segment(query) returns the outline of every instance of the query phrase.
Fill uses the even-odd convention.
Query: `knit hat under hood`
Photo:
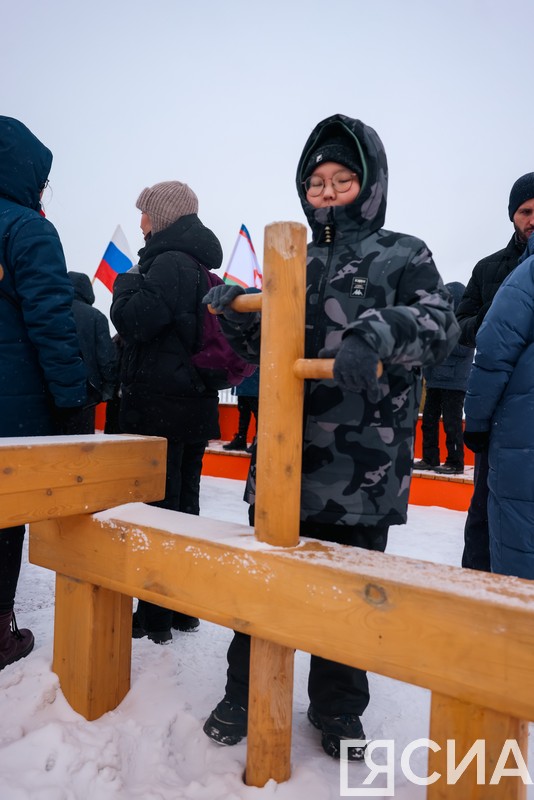
[[[156,233],[166,228],[180,218],[187,215],[198,213],[198,199],[196,195],[188,185],[177,181],[168,181],[155,184],[151,187],[146,187],[139,196],[136,203],[136,207],[149,216],[152,224],[152,233]]]
[[[296,182],[297,191],[305,214],[312,231],[314,242],[322,236],[325,224],[335,223],[336,228],[350,226],[352,239],[361,239],[383,226],[386,212],[388,173],[386,156],[383,144],[375,130],[359,120],[339,114],[335,114],[319,122],[312,131],[305,144],[297,167]],[[359,163],[362,169],[361,188],[357,198],[349,204],[340,206],[315,208],[308,202],[303,182],[308,175],[307,170],[316,153],[331,152],[330,145],[337,148],[338,144],[348,148],[356,167]]]
[[[310,155],[303,172],[303,179],[306,180],[320,164],[327,162],[336,162],[346,167],[358,175],[361,182],[363,173],[361,161],[357,153],[354,145],[354,141],[350,142],[348,136],[340,134],[332,137],[321,144]]]

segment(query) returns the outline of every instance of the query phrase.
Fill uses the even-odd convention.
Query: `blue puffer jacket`
[[[23,124],[12,118],[0,116],[0,437],[53,434],[53,406],[71,408],[83,405],[86,398],[84,365],[80,357],[76,330],[71,308],[74,293],[67,274],[61,242],[54,226],[40,214],[40,193],[46,182],[52,162],[52,154]]]
[[[534,579],[534,483],[531,469],[534,459],[534,240],[531,235],[525,253],[526,257],[506,279],[497,293],[476,337],[477,350],[465,401],[466,429],[470,431],[490,431],[489,462],[489,495],[488,510],[492,572]]]
[[[440,364],[427,367],[422,371],[425,379],[427,388],[458,390],[465,391],[473,360],[474,348],[463,345],[457,344],[447,358]],[[454,312],[456,311],[465,291],[465,286],[458,281],[445,284],[452,296]]]

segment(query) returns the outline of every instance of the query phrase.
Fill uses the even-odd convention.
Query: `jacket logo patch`
[[[361,298],[365,297],[368,282],[367,278],[353,277],[349,296]]]

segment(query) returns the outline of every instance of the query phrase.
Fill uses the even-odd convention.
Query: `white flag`
[[[262,274],[249,233],[245,225],[242,225],[223,278],[224,282],[228,284],[238,285],[244,288],[254,287],[261,290],[262,286]]]

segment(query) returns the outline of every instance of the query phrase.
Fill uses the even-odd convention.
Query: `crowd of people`
[[[305,536],[381,552],[386,551],[389,527],[406,523],[411,475],[414,468],[459,475],[464,470],[464,443],[476,453],[474,491],[466,522],[463,567],[534,578],[534,540],[529,529],[534,517],[534,493],[525,464],[534,445],[529,417],[534,391],[534,238],[534,172],[520,177],[511,188],[508,211],[515,230],[507,247],[477,263],[468,284],[444,283],[424,240],[385,228],[388,168],[384,145],[375,130],[359,120],[338,113],[319,122],[306,139],[296,168],[296,190],[311,232],[307,259],[305,357],[334,359],[333,379],[308,380],[305,385],[300,533]],[[218,392],[192,380],[191,358],[197,346],[202,308],[197,300],[204,270],[218,270],[224,256],[217,236],[200,221],[198,197],[188,185],[173,179],[144,188],[136,200],[144,242],[137,264],[115,280],[110,316],[118,335],[112,340],[106,317],[95,309],[92,285],[85,273],[68,271],[57,231],[42,213],[41,200],[49,175],[53,155],[21,121],[0,116],[0,437],[93,432],[95,405],[110,401],[109,431],[164,436],[168,442],[165,497],[153,505],[198,516],[202,460],[208,440],[219,438]],[[361,718],[370,700],[366,672],[311,655],[308,720],[319,731],[324,752],[339,759],[341,739],[365,739]],[[227,653],[228,665],[224,695],[203,724],[206,735],[220,744],[234,745],[247,735],[250,636],[236,631]],[[35,641],[30,630],[18,628],[13,612],[25,526],[0,531],[0,669],[29,654]],[[243,288],[222,284],[203,291],[233,349],[251,364],[259,365],[261,330],[259,313],[239,313],[231,305]],[[172,640],[172,630],[197,630],[200,620],[140,600],[132,621],[133,637],[147,636],[158,645]],[[258,419],[258,385],[237,389],[240,426],[228,449],[245,450],[251,412]],[[256,452],[253,446],[245,496],[252,526],[255,514]],[[424,376],[426,388],[422,427],[422,459],[414,464],[414,439]],[[441,465],[438,428],[442,416],[448,456]],[[348,759],[363,759],[364,747],[352,747]]]

